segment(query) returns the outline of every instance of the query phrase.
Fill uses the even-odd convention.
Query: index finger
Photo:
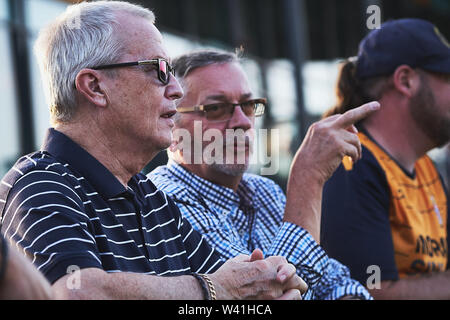
[[[343,128],[347,128],[360,121],[380,109],[380,103],[375,101],[363,105],[357,108],[348,111],[341,116],[336,122],[337,125]]]

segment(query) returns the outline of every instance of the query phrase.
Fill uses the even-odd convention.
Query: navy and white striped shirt
[[[180,209],[183,216],[189,220],[193,227],[201,232],[208,241],[220,254],[224,261],[240,254],[249,254],[256,248],[261,249],[266,256],[285,256],[288,261],[296,266],[299,274],[310,285],[305,299],[337,299],[347,296],[356,296],[362,299],[372,299],[366,289],[358,282],[350,278],[350,274],[348,268],[328,256],[307,231],[297,225],[282,221],[286,200],[284,193],[279,186],[269,179],[250,174],[244,174],[236,192],[230,189],[210,182],[195,175],[171,160],[167,166],[162,166],[156,169],[148,175],[158,188],[162,190],[173,199]]]
[[[76,266],[80,268],[99,268],[109,272],[129,272],[168,276],[176,276],[193,272],[206,273],[215,271],[222,263],[219,256],[180,214],[176,205],[154,186],[144,174],[138,174],[130,180],[127,187],[123,186],[112,173],[86,151],[62,133],[50,128],[41,151],[22,157],[4,177],[0,186],[0,210],[2,217],[2,231],[7,239],[25,253],[52,284],[66,274],[69,267]]]

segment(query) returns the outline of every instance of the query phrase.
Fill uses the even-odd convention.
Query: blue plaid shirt
[[[309,289],[304,299],[337,299],[347,296],[354,296],[364,299],[372,299],[366,289],[356,280],[351,279],[348,268],[327,256],[323,249],[318,245],[307,231],[297,225],[282,221],[286,200],[284,193],[279,186],[269,179],[245,173],[236,192],[228,188],[214,184],[195,175],[174,162],[170,160],[168,165],[159,167],[148,175],[155,185],[171,197],[194,228],[201,232],[209,242],[219,253],[224,261],[240,254],[250,254],[254,249],[258,248],[262,250],[266,256],[285,256],[288,261],[296,266],[299,274],[309,284]]]

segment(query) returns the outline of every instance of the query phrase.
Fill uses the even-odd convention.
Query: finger
[[[256,261],[258,260],[262,260],[264,259],[264,255],[262,251],[259,249],[255,249],[252,253],[250,257],[250,262]]]
[[[380,103],[376,102],[371,102],[357,108],[350,110],[345,113],[336,121],[336,125],[342,128],[347,128],[362,120],[375,112],[380,109]]]
[[[290,290],[286,291],[283,295],[276,299],[274,300],[302,300],[301,294],[299,290],[295,289]]]
[[[348,156],[352,158],[353,162],[358,161],[361,157],[362,151],[362,147],[358,135],[351,133],[346,130],[341,130],[339,138],[336,142],[340,151],[340,156],[343,157]]]
[[[354,146],[357,150],[357,157],[352,159],[355,160],[352,162],[355,162],[361,159],[362,155],[362,148],[360,140],[357,134],[348,132],[343,137],[344,141],[349,144]]]
[[[352,160],[354,164],[355,163],[360,159],[360,153],[357,147],[351,144],[346,144],[348,145],[344,146],[344,152],[343,150],[344,156],[349,156]]]
[[[233,260],[237,262],[250,262],[251,257],[247,255],[241,254],[237,256],[232,259]]]
[[[334,121],[342,115],[340,114],[336,114],[322,119],[318,121],[324,122],[323,121],[329,122],[333,122]]]
[[[289,278],[284,282],[283,287],[283,291],[292,290],[290,289],[295,289],[299,290],[302,294],[306,292],[308,288],[308,286],[306,282],[299,276],[296,274],[295,274]]]
[[[287,264],[280,265],[277,271],[277,281],[282,284],[295,275],[296,275],[296,267],[289,263],[285,263]]]
[[[353,125],[349,127],[348,126],[347,131],[354,134],[358,134],[359,130],[358,132],[358,129]]]

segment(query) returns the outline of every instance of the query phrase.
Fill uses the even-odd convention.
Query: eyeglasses
[[[116,64],[104,65],[91,68],[91,69],[98,70],[114,68],[126,67],[133,66],[152,65],[157,67],[158,74],[158,78],[163,85],[168,85],[170,78],[170,74],[174,75],[174,69],[167,60],[160,58],[155,59],[133,62],[118,63]]]
[[[242,110],[247,117],[258,117],[263,115],[267,104],[267,99],[263,98],[264,99],[258,99],[250,100],[235,104],[231,103],[217,103],[205,105],[201,105],[192,107],[178,107],[177,111],[181,113],[198,112],[203,112],[207,120],[214,121],[223,121],[231,119],[234,111],[235,107],[240,106]]]

